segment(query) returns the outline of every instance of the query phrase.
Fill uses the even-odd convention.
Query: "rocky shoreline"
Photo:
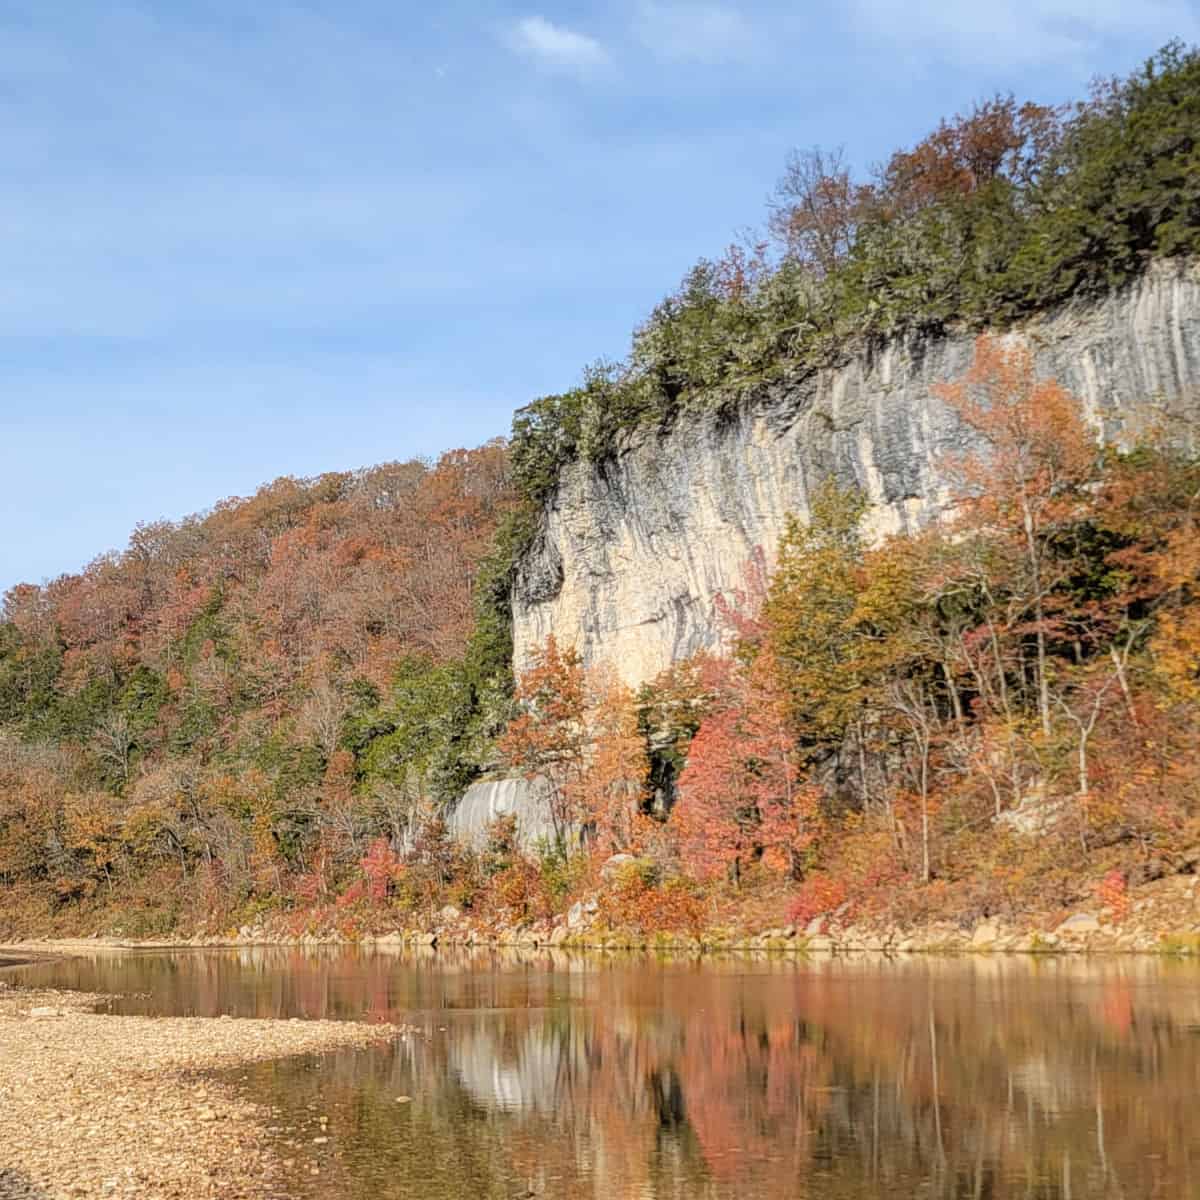
[[[0,947],[0,955],[127,949],[168,949],[257,945],[358,946],[366,948],[507,947],[572,951],[648,951],[695,956],[715,954],[779,954],[812,955],[862,952],[912,953],[1159,954],[1182,956],[1200,955],[1200,876],[1189,874],[1161,878],[1132,891],[1123,910],[1102,906],[1028,915],[1016,920],[990,915],[971,921],[940,920],[909,928],[853,918],[842,910],[816,917],[804,926],[779,926],[753,931],[714,927],[693,933],[642,933],[599,925],[596,904],[580,901],[561,917],[500,928],[481,923],[450,905],[419,926],[390,928],[351,936],[331,929],[295,934],[279,921],[267,921],[219,934],[208,932],[171,940],[137,940],[111,936],[71,940],[23,941]]]
[[[0,1200],[67,1200],[95,1196],[166,1200],[213,1196],[257,1200],[278,1200],[295,1195],[300,1180],[321,1174],[324,1140],[313,1131],[282,1128],[278,1113],[240,1097],[235,1083],[209,1075],[266,1059],[317,1053],[389,1040],[405,1032],[396,1027],[325,1021],[287,1021],[109,1016],[92,1011],[103,997],[78,993],[23,989],[0,977]],[[299,1147],[283,1159],[280,1147],[286,1137]]]

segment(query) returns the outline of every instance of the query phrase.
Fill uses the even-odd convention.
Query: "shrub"
[[[647,935],[658,933],[685,933],[696,937],[704,927],[705,906],[703,896],[691,882],[677,878],[658,884],[657,872],[637,863],[626,866],[599,896],[598,913],[601,922],[609,927]]]
[[[847,886],[841,879],[823,874],[817,874],[806,880],[798,890],[788,909],[788,921],[798,926],[806,925],[816,917],[832,913],[845,902],[848,896]]]

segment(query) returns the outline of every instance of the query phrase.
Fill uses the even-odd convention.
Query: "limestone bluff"
[[[666,431],[627,434],[614,455],[600,462],[573,461],[565,467],[541,514],[538,534],[518,563],[512,595],[515,670],[523,671],[549,635],[578,649],[588,667],[606,661],[632,686],[648,681],[672,663],[719,644],[723,629],[715,601],[738,587],[746,561],[758,550],[771,556],[791,513],[803,520],[812,488],[828,476],[862,489],[871,504],[865,520],[873,538],[909,529],[935,518],[946,499],[945,456],[964,446],[964,433],[951,411],[933,395],[933,385],[961,376],[971,359],[975,334],[901,339],[849,356],[844,363],[768,389],[763,396],[730,414],[706,414],[680,421]],[[1026,339],[1041,375],[1055,378],[1079,397],[1099,439],[1122,442],[1154,423],[1195,447],[1200,423],[1200,262],[1154,263],[1137,281],[1098,300],[1071,302],[1013,327],[1005,336]]]

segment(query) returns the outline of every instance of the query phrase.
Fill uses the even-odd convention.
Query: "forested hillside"
[[[4,910],[16,912],[26,894],[60,908],[78,901],[104,902],[116,888],[145,886],[146,921],[169,923],[201,891],[215,905],[284,893],[286,879],[324,838],[343,838],[351,860],[366,833],[399,832],[402,808],[416,794],[447,795],[471,775],[482,738],[475,720],[487,662],[473,672],[469,654],[482,563],[513,503],[503,443],[447,453],[433,466],[415,460],[308,480],[280,479],[249,498],[224,501],[204,516],[138,527],[125,550],[41,587],[23,584],[7,593],[0,633],[0,880],[9,889]]]
[[[1129,78],[1062,112],[999,96],[952,120],[860,181],[830,154],[798,154],[785,172],[764,236],[697,267],[636,333],[628,362],[590,369],[581,387],[518,412],[512,442],[308,481],[285,479],[192,519],[137,528],[127,549],[53,582],[10,590],[0,627],[0,930],[119,928],[128,934],[224,928],[263,914],[345,933],[422,921],[446,903],[492,927],[550,919],[584,896],[597,899],[598,920],[642,933],[812,916],[842,906],[901,922],[1063,908],[1093,895],[1118,915],[1137,881],[1200,862],[1200,535],[1195,441],[1147,423],[1138,445],[1100,446],[1074,396],[1035,374],[1024,350],[981,335],[971,372],[939,389],[978,449],[944,465],[955,484],[954,518],[935,529],[869,546],[860,532],[861,496],[829,485],[818,495],[811,524],[790,529],[768,578],[765,553],[747,563],[744,588],[724,604],[730,656],[684,661],[635,696],[604,669],[586,672],[567,639],[545,645],[532,671],[512,679],[509,596],[516,561],[535,535],[563,464],[577,455],[604,461],[631,430],[660,428],[689,411],[751,404],[765,388],[888,338],[988,327],[1129,281],[1154,260],[1200,253],[1200,53],[1174,45]],[[560,836],[531,855],[500,821],[482,852],[451,844],[442,818],[472,778],[490,768],[545,779]],[[600,875],[614,851],[630,858]]]

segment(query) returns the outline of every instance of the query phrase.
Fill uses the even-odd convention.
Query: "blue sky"
[[[633,0],[523,5],[384,0],[56,0],[0,0],[0,123],[5,181],[0,219],[0,588],[73,570],[124,541],[136,521],[181,516],[283,474],[310,474],[471,445],[506,431],[514,407],[576,382],[585,362],[623,355],[631,328],[700,255],[718,253],[742,227],[762,221],[765,200],[791,146],[840,145],[863,166],[922,136],[938,119],[1000,89],[1050,102],[1078,95],[1095,74],[1126,71],[1171,36],[1200,41],[1200,0],[842,0],[838,3]]]

